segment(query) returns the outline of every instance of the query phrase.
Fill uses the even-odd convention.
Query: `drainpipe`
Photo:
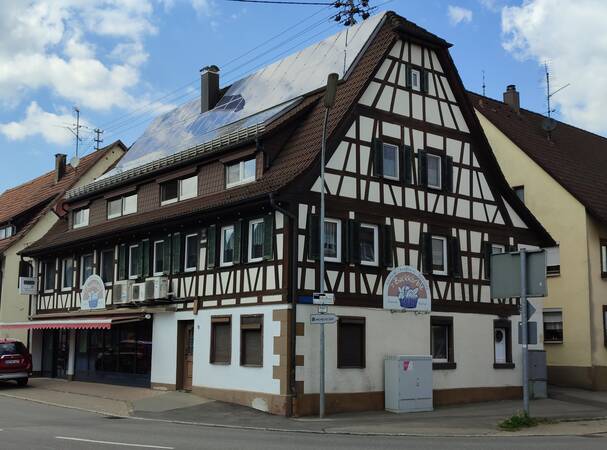
[[[296,315],[297,311],[297,275],[298,253],[298,234],[297,219],[296,215],[278,205],[275,201],[273,193],[269,193],[269,198],[272,208],[280,212],[285,216],[289,218],[291,238],[291,262],[290,267],[289,280],[291,295],[292,310],[291,319],[291,326],[292,338],[290,341],[290,351],[291,369],[289,375],[289,390],[291,394],[291,400],[287,414],[289,416],[293,416],[293,403],[297,395],[295,375],[296,373],[296,327],[297,319]]]

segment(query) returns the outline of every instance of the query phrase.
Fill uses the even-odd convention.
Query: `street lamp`
[[[325,112],[323,125],[321,151],[321,164],[320,175],[321,181],[320,222],[320,294],[325,294],[325,189],[325,162],[327,125],[329,112],[335,101],[338,78],[338,73],[332,73],[328,75],[324,99]],[[325,411],[325,325],[321,322],[320,339],[320,388],[319,417],[323,419]],[[321,307],[319,305],[319,313]]]

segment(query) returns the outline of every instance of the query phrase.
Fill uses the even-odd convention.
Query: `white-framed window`
[[[131,195],[125,196],[113,199],[107,201],[107,218],[110,219],[118,217],[125,215],[132,214],[137,212],[137,194],[133,194]]]
[[[4,239],[9,238],[14,235],[14,227],[11,225],[6,226],[0,227],[0,240]]]
[[[411,82],[411,86],[412,90],[419,91],[421,90],[421,71],[417,69],[412,68],[410,72]]]
[[[94,258],[93,254],[86,254],[81,256],[80,263],[80,279],[81,285],[84,284],[89,276],[93,275],[94,271],[93,262],[94,264]]]
[[[100,275],[105,284],[111,284],[114,280],[114,249],[112,248],[110,249],[105,249],[100,252],[100,261],[101,259],[100,268]]]
[[[73,211],[73,228],[78,228],[88,226],[89,222],[89,208],[81,208]]]
[[[161,206],[196,197],[198,194],[198,178],[196,174],[194,176],[178,180],[167,181],[161,185]]]
[[[153,272],[154,276],[160,276],[164,274],[166,267],[165,268],[164,251],[164,240],[154,241],[153,248]]]
[[[55,288],[55,261],[48,261],[44,263],[44,273],[43,271],[44,279],[44,291],[48,293],[48,292],[52,292]]]
[[[140,246],[137,244],[129,246],[129,269],[128,273],[129,275],[129,279],[134,279],[138,278],[140,271],[141,260],[140,255]]]
[[[448,241],[446,237],[438,236],[432,236],[431,240],[432,246],[432,273],[438,275],[448,275],[447,250],[447,245]]]
[[[255,158],[250,159],[226,165],[226,186],[227,188],[255,181],[256,169],[256,162]]]
[[[602,243],[600,247],[601,261],[601,274],[603,278],[607,277],[607,243]]]
[[[342,239],[341,234],[341,221],[338,219],[325,218],[325,250],[324,248],[325,261],[330,262],[341,262],[341,243]]]
[[[248,256],[248,262],[258,262],[263,260],[264,252],[264,219],[256,219],[249,222]]]
[[[198,261],[198,234],[192,234],[186,235],[185,242],[185,252],[184,271],[187,272],[195,271],[197,269]]]
[[[449,337],[448,326],[443,324],[437,325],[432,325],[431,330],[431,343],[433,359],[434,362],[449,362],[448,348],[449,350]]]
[[[544,339],[544,343],[563,343],[563,316],[561,308],[545,308],[543,311]]]
[[[438,189],[442,189],[442,180],[441,159],[440,155],[426,154],[427,168],[427,186],[431,188]]]
[[[234,262],[234,250],[235,246],[234,237],[234,225],[221,227],[220,261],[220,266],[231,266]]]
[[[62,282],[61,282],[63,290],[70,290],[73,286],[73,258],[67,258],[62,260]]]
[[[378,251],[378,226],[369,224],[360,224],[359,236],[360,242],[360,261],[362,265],[366,265],[377,266],[379,262]]]
[[[383,176],[386,178],[398,180],[399,178],[399,147],[396,145],[387,143],[383,143]]]

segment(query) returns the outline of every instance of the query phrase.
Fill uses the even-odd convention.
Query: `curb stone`
[[[209,423],[166,419],[149,418],[126,415],[118,415],[108,412],[67,405],[8,394],[0,392],[0,396],[33,402],[50,406],[82,411],[104,416],[118,417],[124,419],[185,425],[216,428],[270,432],[331,435],[387,437],[451,438],[512,437],[539,437],[603,435],[607,433],[607,431],[587,432],[577,434],[565,433],[540,433],[536,434],[530,433],[499,431],[489,431],[485,433],[464,434],[442,433],[419,433],[365,432],[339,430],[333,431],[324,429],[316,430],[294,429],[271,427],[263,427]],[[606,416],[589,418],[552,419],[558,422],[567,422],[571,423],[578,422],[607,420]]]

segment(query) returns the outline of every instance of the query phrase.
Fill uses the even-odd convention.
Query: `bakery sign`
[[[391,271],[385,281],[383,289],[383,308],[395,311],[431,312],[431,293],[428,281],[423,274],[414,268],[409,266],[400,266]]]
[[[105,285],[101,277],[97,275],[91,275],[86,280],[81,291],[81,310],[86,310],[105,309]]]

